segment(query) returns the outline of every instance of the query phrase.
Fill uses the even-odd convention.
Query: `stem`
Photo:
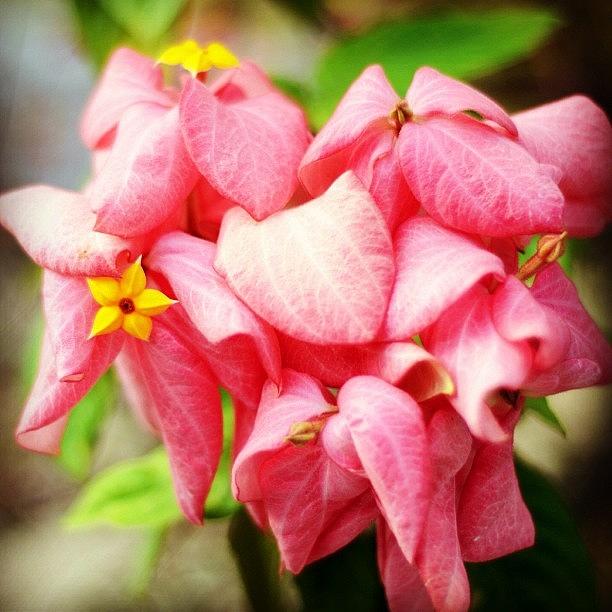
[[[151,528],[145,533],[146,538],[137,560],[137,565],[132,584],[132,591],[135,597],[142,597],[146,595],[154,575],[163,550],[169,528],[165,526]]]

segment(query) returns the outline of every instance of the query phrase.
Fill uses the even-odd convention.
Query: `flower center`
[[[389,114],[387,118],[389,124],[398,135],[403,125],[412,118],[412,112],[409,108],[407,102],[404,100],[400,100]]]
[[[118,305],[121,310],[124,314],[129,314],[135,311],[135,306],[133,301],[129,298],[123,298],[119,301]]]

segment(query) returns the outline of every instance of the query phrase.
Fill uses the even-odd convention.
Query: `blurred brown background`
[[[148,596],[134,599],[130,589],[138,547],[143,545],[143,535],[136,530],[97,529],[77,532],[66,531],[59,520],[80,487],[50,459],[20,451],[11,439],[25,393],[19,378],[26,336],[39,312],[38,274],[9,235],[0,230],[0,500],[0,609],[7,610],[190,610],[248,610],[226,540],[226,521],[210,521],[203,530],[181,525],[172,531]],[[0,190],[40,181],[77,190],[87,179],[89,160],[77,134],[78,119],[96,75],[81,47],[70,2],[59,0],[1,0],[0,5],[0,65],[1,93]],[[337,30],[358,31],[379,20],[445,6],[477,7],[508,6],[499,2],[467,2],[328,0],[317,24],[298,19],[290,1],[245,0],[191,3],[180,19],[177,32],[181,37],[197,31],[201,40],[221,39],[240,56],[253,58],[269,72],[308,82],[317,56]],[[556,479],[571,506],[596,565],[604,609],[612,609],[612,415],[609,388],[566,393],[551,401],[569,432],[566,440],[529,415],[519,427],[517,449],[522,455]],[[612,107],[611,55],[612,3],[608,0],[560,0],[554,3],[566,24],[528,60],[476,83],[512,111],[580,91],[594,98],[609,114]],[[609,333],[609,231],[590,244],[575,262],[581,295],[596,320]],[[95,471],[125,457],[137,456],[154,444],[120,404],[106,424],[95,458]]]

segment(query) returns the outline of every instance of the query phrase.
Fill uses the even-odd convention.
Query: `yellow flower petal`
[[[206,48],[206,51],[211,63],[217,68],[222,69],[232,68],[238,65],[239,61],[237,57],[223,45],[217,42],[209,44]]]
[[[125,332],[141,340],[148,341],[152,330],[152,319],[148,316],[142,314],[138,312],[134,312],[124,316],[122,328]]]
[[[210,70],[213,66],[222,69],[234,67],[239,63],[237,57],[222,44],[215,42],[210,44],[206,47],[200,47],[196,41],[192,40],[187,40],[180,44],[172,46],[165,50],[159,57],[158,62],[169,65],[180,65],[194,76],[200,73]]]
[[[123,314],[118,306],[114,305],[110,306],[102,306],[97,312],[94,318],[89,338],[96,336],[110,333],[115,331],[121,327],[124,318]]]
[[[168,65],[177,65],[182,64],[183,60],[189,55],[200,50],[200,48],[196,41],[189,39],[177,45],[172,46],[166,49],[159,57],[157,61],[160,63]]]
[[[140,294],[146,287],[146,277],[141,264],[141,257],[140,257],[123,272],[120,282],[121,297],[134,297]]]
[[[164,312],[168,307],[177,302],[177,301],[169,298],[163,293],[155,289],[145,289],[142,293],[135,297],[133,301],[137,312],[149,316],[155,316]]]
[[[120,298],[120,284],[117,279],[110,277],[98,277],[94,278],[87,278],[86,280],[92,295],[95,301],[102,306],[109,306],[117,303]]]

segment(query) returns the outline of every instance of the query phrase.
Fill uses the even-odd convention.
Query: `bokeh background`
[[[104,392],[107,416],[98,429],[90,465],[69,469],[54,459],[32,455],[17,448],[12,437],[35,359],[31,338],[40,324],[39,274],[8,234],[0,230],[0,566],[0,610],[249,610],[238,569],[227,541],[228,519],[212,519],[200,530],[179,521],[164,533],[163,546],[145,529],[98,526],[87,529],[68,529],[63,518],[87,478],[114,463],[147,453],[157,443],[142,431],[111,386]],[[162,22],[141,20],[152,0],[0,0],[0,191],[32,183],[47,183],[70,189],[80,189],[89,174],[89,157],[78,136],[78,119],[109,45],[125,40],[153,54],[163,45],[191,36],[203,42],[218,38],[241,57],[253,58],[298,98],[314,97],[322,56],[344,37],[366,34],[380,22],[401,22],[455,10],[514,9],[525,4],[488,1],[478,2],[329,0],[323,2],[258,0],[169,2]],[[612,415],[610,388],[569,392],[549,400],[568,432],[565,438],[532,413],[526,416],[517,430],[517,453],[555,481],[570,509],[594,564],[602,609],[612,609]],[[609,114],[612,106],[612,61],[609,44],[612,39],[612,4],[607,0],[560,0],[546,3],[531,2],[528,6],[554,12],[559,21],[521,58],[469,79],[513,111],[577,92],[592,96]],[[577,243],[572,250],[573,275],[585,304],[606,333],[610,333],[609,269],[610,231],[592,241]],[[278,609],[299,609],[300,598],[289,577],[283,577],[283,592],[276,595]],[[431,38],[434,62],[445,45],[444,31]],[[409,44],[398,46],[397,56],[412,62]],[[326,112],[311,99],[314,125]]]

